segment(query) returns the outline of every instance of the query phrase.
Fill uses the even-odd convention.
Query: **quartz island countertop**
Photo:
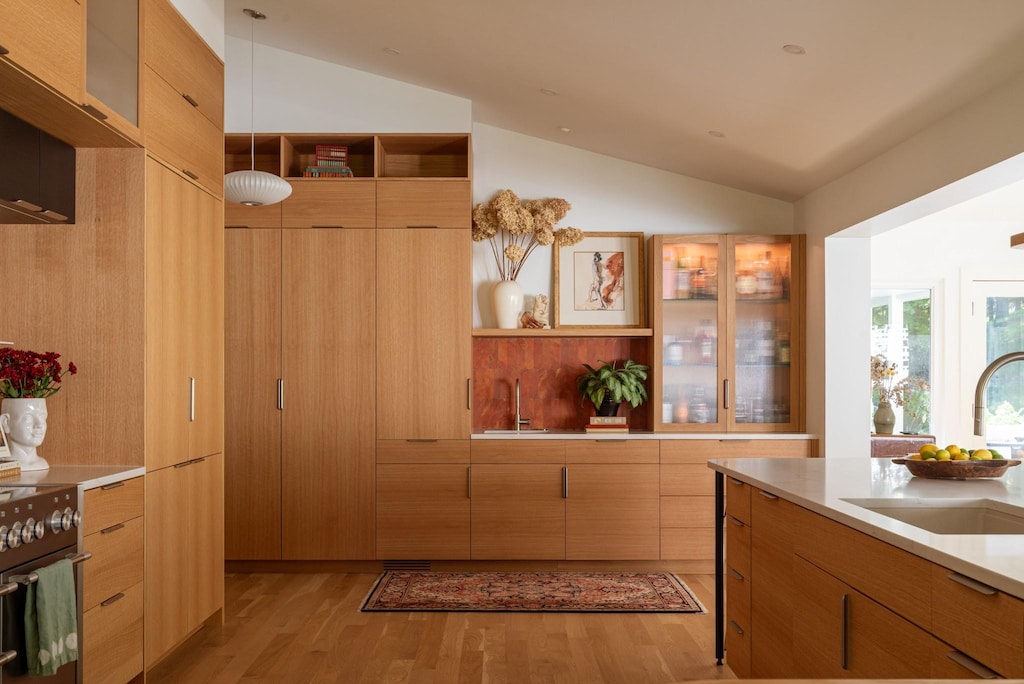
[[[709,467],[850,527],[1020,598],[1024,600],[1024,534],[937,534],[862,507],[845,499],[961,500],[988,499],[1012,506],[1024,516],[1024,464],[1010,468],[1003,477],[966,480],[942,480],[913,477],[903,465],[893,463],[888,458],[854,458],[774,459],[763,458],[717,459],[709,460]],[[893,581],[915,581],[911,578],[893,577]]]
[[[67,485],[76,485],[85,490],[144,475],[145,467],[97,465],[51,465],[48,470],[34,471],[23,471],[16,475],[0,479],[0,486],[17,487]]]
[[[501,439],[566,439],[593,440],[597,439],[620,440],[626,439],[651,440],[709,440],[732,441],[768,440],[807,440],[816,439],[815,435],[803,433],[701,433],[697,432],[683,433],[658,432],[639,430],[631,430],[625,433],[613,432],[606,434],[589,433],[582,429],[525,429],[517,433],[510,429],[497,431],[476,431],[470,436],[474,440]]]

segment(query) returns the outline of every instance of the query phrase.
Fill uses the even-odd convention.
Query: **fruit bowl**
[[[1012,459],[974,461],[966,460],[961,461],[945,460],[913,460],[909,458],[894,458],[893,463],[905,465],[912,475],[925,478],[942,479],[968,479],[1002,477],[1008,468],[1019,465],[1022,460]]]

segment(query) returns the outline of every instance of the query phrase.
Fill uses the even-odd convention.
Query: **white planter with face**
[[[21,471],[47,470],[49,466],[46,460],[38,456],[37,447],[41,445],[45,437],[47,426],[47,413],[46,400],[42,398],[4,398],[0,404],[0,428],[5,434],[12,458],[19,460]]]

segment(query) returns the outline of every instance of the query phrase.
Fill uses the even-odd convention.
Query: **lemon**
[[[948,451],[951,455],[955,455],[960,454],[961,450],[959,446],[955,444],[951,444],[946,447],[946,451]]]
[[[939,449],[938,451],[932,452],[927,452],[922,455],[923,460],[937,460],[945,456],[945,460],[950,457],[949,452],[943,449]]]
[[[987,449],[979,449],[974,451],[970,457],[971,460],[993,460],[993,454]]]
[[[952,459],[953,457],[949,450],[945,449],[939,449],[935,454],[935,459],[941,461],[947,461]]]
[[[958,461],[969,460],[970,455],[962,451],[958,454],[953,456],[952,460]]]
[[[932,453],[936,452],[939,448],[937,445],[929,443],[921,446],[919,450],[919,454],[923,455],[927,452],[932,452]]]
[[[919,453],[909,454],[909,460],[922,460],[923,456]]]

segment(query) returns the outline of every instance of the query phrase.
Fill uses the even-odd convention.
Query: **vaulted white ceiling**
[[[225,0],[227,34],[249,39],[250,23],[241,8],[260,9],[271,18],[258,26],[260,43],[472,100],[474,121],[785,200],[795,200],[860,165],[1024,69],[1024,0],[635,0],[517,0],[511,3],[488,0]],[[806,54],[792,54],[782,48],[801,45]]]

